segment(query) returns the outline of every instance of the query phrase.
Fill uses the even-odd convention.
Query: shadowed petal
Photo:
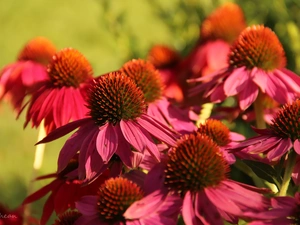
[[[125,138],[133,147],[139,151],[143,152],[145,150],[146,146],[144,139],[144,137],[141,133],[141,132],[137,127],[132,121],[125,121],[121,120],[120,125],[121,130]]]
[[[287,90],[285,86],[280,79],[276,79],[273,74],[268,75],[268,79],[266,87],[266,94],[268,95],[276,101],[282,104],[288,103],[287,102],[288,98],[287,94]]]
[[[211,203],[207,197],[204,192],[200,192],[196,194],[195,203],[195,213],[198,218],[205,224],[223,225],[223,220],[220,214],[215,206]]]
[[[150,133],[157,138],[162,141],[172,146],[175,146],[176,142],[176,138],[179,137],[179,134],[172,130],[168,127],[152,118],[144,114],[137,119],[137,120],[140,125]]]
[[[281,139],[273,150],[269,151],[267,155],[267,158],[272,161],[279,160],[281,157],[283,155],[289,151],[292,147],[292,143],[290,139],[286,138],[287,139]]]
[[[113,126],[108,123],[101,127],[99,134],[98,132],[98,134],[96,144],[97,150],[99,154],[102,158],[104,162],[104,163],[109,161],[110,159],[116,151],[118,147],[118,136],[116,131],[115,133],[115,130]]]
[[[81,200],[75,203],[76,207],[82,214],[86,216],[90,216],[97,215],[97,208],[95,207],[97,204],[97,196],[93,196],[89,195],[88,196],[84,196],[80,199]]]
[[[299,139],[297,139],[293,142],[295,143],[293,144],[295,152],[299,155],[300,155],[300,143]]]

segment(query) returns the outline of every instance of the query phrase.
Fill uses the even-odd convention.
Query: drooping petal
[[[236,215],[241,215],[242,213],[241,209],[239,208],[237,204],[230,199],[228,197],[227,193],[222,193],[225,191],[218,188],[205,188],[205,190],[204,190],[206,195],[211,202],[220,209],[226,212]]]
[[[226,96],[232,96],[236,95],[244,89],[247,82],[249,78],[249,73],[244,66],[233,70],[232,72],[227,78],[224,82],[224,91]]]
[[[113,126],[108,123],[101,127],[101,128],[98,134],[96,144],[97,150],[102,159],[103,159],[104,163],[108,162],[116,151],[118,147],[118,136]]]
[[[287,103],[288,98],[287,94],[287,90],[285,86],[282,82],[282,81],[277,78],[277,79],[271,74],[269,75],[268,73],[268,78],[266,88],[266,94],[270,96],[273,99],[281,104],[283,104]]]
[[[204,192],[199,192],[196,194],[195,203],[195,212],[196,216],[200,219],[203,224],[210,224],[219,225],[223,225],[223,221],[216,207],[211,203],[207,197]]]
[[[40,222],[41,225],[45,225],[50,218],[54,210],[54,199],[53,192],[49,197],[44,204],[42,216]]]
[[[246,110],[256,99],[258,95],[258,88],[254,82],[253,82],[249,79],[246,83],[245,81],[246,86],[244,87],[242,91],[241,90],[238,96],[239,96],[239,105],[242,110]]]
[[[182,213],[183,219],[185,223],[185,224],[194,225],[202,225],[202,222],[196,217],[195,210],[193,206],[194,205],[193,198],[193,197],[190,191],[188,191],[185,195],[184,197],[182,209]]]
[[[125,121],[121,120],[120,125],[121,130],[125,138],[133,147],[139,151],[143,152],[145,150],[146,146],[144,139],[144,137],[141,133],[139,129],[137,129],[137,126],[131,121]]]
[[[267,84],[268,76],[267,78],[266,72],[260,69],[256,68],[255,70],[253,69],[251,73],[253,83],[254,82],[259,88],[260,86],[261,91],[264,93],[265,93]]]
[[[76,207],[82,214],[86,216],[90,216],[97,215],[97,208],[95,207],[97,204],[97,196],[87,195],[89,196],[84,196],[80,199],[81,200],[75,203]]]
[[[85,118],[83,119],[71,122],[54,130],[48,134],[45,138],[38,142],[37,144],[46,143],[50,142],[59,138],[71,132],[83,124],[87,123],[91,121],[91,118]]]
[[[179,137],[179,134],[172,130],[170,128],[150,117],[145,114],[144,114],[137,118],[138,123],[145,129],[154,136],[160,140],[172,146],[175,146],[177,137]]]
[[[267,157],[270,161],[276,161],[280,159],[281,157],[282,156],[292,148],[292,143],[290,139],[286,138],[287,139],[281,139],[276,146],[276,147],[268,152]]]
[[[166,196],[159,190],[158,190],[154,192],[153,192],[142,199],[133,203],[126,211],[124,214],[124,218],[125,217],[128,219],[137,219],[141,218],[146,217],[151,213],[152,213],[157,210],[160,205],[163,201]]]

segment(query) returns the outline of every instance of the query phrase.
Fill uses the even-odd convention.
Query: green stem
[[[264,119],[264,108],[262,94],[260,91],[256,99],[253,104],[256,118],[256,127],[260,129],[265,129],[266,127],[266,123]]]
[[[283,178],[281,188],[278,195],[281,196],[286,196],[288,188],[290,183],[291,177],[293,170],[294,167],[296,163],[296,154],[293,148],[292,148],[289,153]]]

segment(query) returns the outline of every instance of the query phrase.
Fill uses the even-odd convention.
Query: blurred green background
[[[74,47],[84,54],[93,66],[95,75],[99,75],[119,68],[126,61],[133,58],[145,58],[150,47],[155,44],[166,44],[176,49],[185,55],[192,49],[199,35],[199,26],[204,18],[218,6],[229,1],[221,0],[217,1],[209,0],[119,0],[110,1],[106,0],[53,0],[49,1],[43,0],[0,0],[0,68],[14,61],[19,51],[27,41],[36,36],[44,36],[51,40],[59,49],[66,47]],[[0,201],[13,209],[18,206],[26,196],[26,189],[30,180],[34,153],[34,145],[37,140],[37,130],[28,127],[23,131],[24,115],[18,120],[14,120],[16,116],[12,111],[11,107],[3,101],[0,105]],[[272,28],[279,37],[286,51],[288,62],[288,68],[300,74],[300,35],[299,31],[300,23],[300,0],[263,0],[245,1],[239,0],[235,1],[243,8],[248,24],[264,24]],[[55,172],[57,155],[65,139],[46,145],[45,159],[40,175]],[[34,213],[39,217],[43,200],[34,205]],[[37,183],[35,189],[48,183],[43,181]]]

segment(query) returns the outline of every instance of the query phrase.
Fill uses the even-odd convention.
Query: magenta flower
[[[117,71],[99,77],[90,88],[87,106],[89,109],[89,117],[84,119],[78,120],[61,127],[51,133],[39,143],[44,143],[54,140],[66,134],[79,127],[79,130],[74,133],[66,142],[60,152],[58,160],[58,172],[62,171],[66,166],[70,159],[79,151],[79,177],[90,179],[99,172],[104,165],[108,163],[113,156],[117,155],[126,166],[132,168],[136,163],[133,161],[140,160],[140,156],[144,156],[144,151],[148,151],[158,162],[160,157],[159,151],[153,137],[173,147],[176,142],[177,133],[155,119],[145,114],[146,106],[143,93],[130,78],[121,72]]]
[[[182,103],[184,97],[182,88],[182,81],[178,75],[178,71],[180,64],[181,59],[179,53],[175,51],[175,50],[163,45],[154,45],[150,50],[147,58],[149,62],[153,64],[156,69],[158,70],[164,84],[163,95],[179,103]]]
[[[38,83],[47,79],[46,66],[56,51],[56,49],[52,43],[47,39],[43,37],[36,37],[28,42],[22,50],[19,55],[17,61],[4,67],[0,72],[0,101],[5,97],[10,100],[14,108],[18,111],[21,109],[24,99],[27,93],[34,89],[37,84]]]
[[[270,29],[261,25],[255,25],[245,29],[239,36],[231,48],[231,51],[228,56],[228,62],[229,66],[210,75],[192,80],[189,82],[196,82],[203,81],[203,83],[192,88],[190,94],[195,95],[204,91],[204,97],[210,97],[211,102],[220,102],[231,96],[237,96],[240,108],[243,110],[247,109],[256,99],[260,91],[265,93],[280,104],[284,104],[293,100],[300,94],[300,78],[295,74],[285,68],[286,62],[285,54],[282,46],[274,32]]]
[[[90,64],[84,56],[77,50],[71,48],[67,48],[60,51],[55,54],[47,69],[48,77],[47,79],[38,90],[32,93],[32,96],[29,102],[29,107],[27,111],[25,125],[24,123],[25,128],[29,122],[32,121],[32,127],[38,127],[43,119],[44,123],[47,133],[48,133],[56,128],[68,123],[71,120],[76,120],[84,118],[88,110],[85,106],[85,89],[88,83],[92,78],[92,69]]]
[[[246,26],[244,15],[242,9],[237,5],[233,3],[226,3],[218,8],[205,19],[201,25],[200,32],[200,37],[199,42],[191,53],[186,60],[189,62],[187,66],[191,73],[189,78],[195,78],[208,75],[220,69],[222,69],[228,66],[227,56],[230,51],[230,47],[232,43],[238,36]]]
[[[271,204],[272,208],[271,209],[267,211],[263,211],[257,214],[256,213],[256,217],[260,219],[259,220],[249,223],[249,225],[286,225],[299,224],[300,206],[300,192],[296,192],[295,197],[276,197],[271,199]]]
[[[228,179],[229,166],[218,146],[207,136],[198,133],[183,136],[177,143],[177,146],[171,149],[168,154],[168,159],[164,162],[154,167],[148,174],[145,181],[146,190],[149,192],[159,189],[166,193],[177,193],[179,198],[183,198],[182,213],[183,219],[185,223],[190,225],[197,224],[210,224],[219,225],[223,224],[223,220],[233,223],[237,223],[238,218],[243,218],[250,219],[255,217],[244,216],[246,212],[250,212],[255,213],[268,208],[268,200],[258,192],[264,192],[266,190],[253,187]]]
[[[189,114],[189,110],[184,110],[171,104],[163,95],[163,84],[159,73],[150,62],[145,61],[140,59],[138,60],[132,60],[124,64],[121,70],[125,74],[133,80],[134,80],[138,87],[143,91],[146,103],[148,104],[147,114],[155,118],[167,126],[170,126],[180,133],[188,133],[196,130],[196,126],[194,124],[190,119]]]
[[[75,208],[75,202],[79,200],[83,196],[97,193],[99,187],[103,182],[109,178],[110,171],[106,170],[101,176],[99,176],[91,183],[83,185],[84,184],[82,180],[78,180],[78,160],[74,157],[69,163],[65,169],[59,173],[50,174],[36,178],[39,180],[51,178],[55,178],[50,183],[33,193],[25,198],[22,205],[31,203],[40,199],[45,196],[49,193],[51,193],[46,201],[44,205],[43,212],[41,218],[40,224],[42,225],[46,224],[53,212],[57,214],[63,214],[66,210]]]
[[[198,130],[196,131],[202,134],[206,135],[209,137],[218,145],[224,156],[226,160],[229,164],[233,164],[235,161],[235,157],[228,149],[236,145],[240,141],[244,140],[245,138],[244,136],[235,132],[231,132],[226,125],[224,125],[221,121],[213,119],[208,119],[204,124],[200,124]]]
[[[295,151],[299,156],[300,152],[300,146],[299,137],[300,139],[299,127],[300,113],[299,115],[300,107],[300,100],[298,99],[294,101],[283,106],[278,112],[270,125],[270,128],[264,129],[254,129],[259,135],[248,139],[244,141],[232,148],[232,151],[237,151],[241,150],[250,154],[258,154],[262,153],[266,154],[266,158],[269,162],[273,161],[277,161],[293,147]]]
[[[133,182],[125,178],[120,177],[118,178],[112,178],[106,181],[100,188],[97,196],[84,196],[76,204],[77,209],[83,214],[76,222],[75,224],[82,225],[123,225],[121,224],[132,225],[151,224],[160,225],[176,225],[178,215],[181,202],[181,200],[170,195],[165,197],[161,192],[157,191],[145,196],[144,192],[140,186]]]

